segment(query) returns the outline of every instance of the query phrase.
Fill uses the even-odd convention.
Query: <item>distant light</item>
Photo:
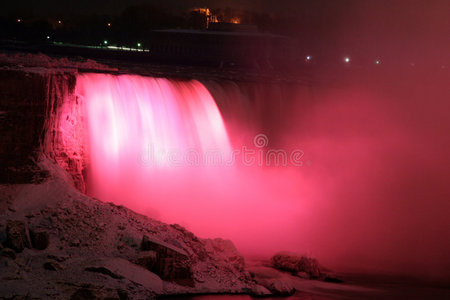
[[[62,21],[60,20],[58,20],[58,24],[62,24]]]
[[[375,64],[377,65],[381,64],[381,61],[377,59],[376,61],[375,59]]]
[[[18,18],[17,21],[19,23],[23,22],[22,21],[22,19]]]
[[[345,63],[349,63],[350,62],[350,58],[349,57],[345,57],[344,60]]]
[[[111,27],[111,23],[107,23],[107,26],[110,27]]]
[[[141,47],[141,43],[139,41],[137,44],[137,47]]]
[[[50,39],[50,36],[47,35],[46,38],[49,39]]]
[[[311,56],[307,55],[309,56],[306,56],[306,60],[309,60],[307,61],[311,60]]]
[[[108,41],[106,40],[104,40],[104,44],[107,45],[108,43]]]

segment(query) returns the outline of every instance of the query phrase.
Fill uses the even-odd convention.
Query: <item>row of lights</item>
[[[103,43],[104,46],[108,46],[109,43],[108,40],[104,40]],[[136,44],[138,48],[141,48],[142,47],[142,43],[141,42],[137,42]],[[50,40],[51,38],[48,34],[46,37],[47,40]]]
[[[19,18],[17,18],[16,21],[18,23],[22,23],[23,21],[23,19]],[[108,26],[106,27],[111,27],[112,25],[113,24],[109,22],[105,24]],[[63,23],[62,20],[57,20],[57,23],[61,25]]]
[[[352,59],[348,56],[346,56],[343,58],[343,62],[347,64],[350,64],[351,60]],[[308,62],[310,62],[312,60],[312,56],[308,55],[305,57],[305,61]],[[373,62],[377,65],[380,65],[381,64],[381,60],[379,59],[377,59]]]
[[[142,44],[140,42],[136,42],[138,43],[136,44],[138,48],[142,47]],[[105,46],[108,45],[109,42],[106,40],[104,40],[103,43]]]
[[[343,56],[343,61],[345,64],[349,64],[351,63],[351,59],[349,56],[345,56],[344,58]],[[312,57],[309,55],[307,55],[305,58],[305,62],[309,63],[310,61],[311,63]],[[374,62],[375,65],[379,65],[382,63],[381,59],[376,59]],[[412,67],[414,67],[417,65],[413,62],[412,62],[408,64]],[[447,67],[445,64],[440,66],[441,69],[447,69]]]
[[[17,23],[22,23],[23,21],[23,19],[19,18],[17,19],[16,20]],[[62,24],[62,20],[58,20],[57,23],[61,25]]]

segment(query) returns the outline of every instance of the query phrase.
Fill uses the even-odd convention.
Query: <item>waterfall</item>
[[[251,166],[242,164],[239,156],[233,155],[236,149],[241,150],[239,144],[232,145],[227,125],[231,124],[235,135],[243,135],[250,126],[244,123],[258,123],[249,118],[252,108],[249,103],[244,114],[239,105],[239,90],[228,92],[215,89],[215,93],[223,94],[219,103],[228,116],[229,124],[225,122],[215,100],[203,84],[195,80],[185,81],[146,77],[134,75],[79,74],[75,93],[82,99],[86,118],[88,158],[87,193],[101,200],[127,206],[135,210],[168,223],[179,223],[203,237],[223,237],[232,239],[242,249],[277,251],[280,243],[287,249],[292,238],[280,233],[299,216],[298,209],[293,209],[298,197],[297,188],[293,183],[297,177],[289,170],[276,169],[265,170],[256,163]],[[265,238],[270,238],[273,244],[263,246]],[[250,134],[257,133],[253,127]],[[250,147],[253,141],[250,136]]]
[[[448,162],[447,158],[448,119],[441,107],[448,97],[436,94],[428,106],[422,106],[425,89],[398,90],[394,82],[380,78],[379,82],[371,83],[362,91],[349,82],[340,88],[317,86],[313,94],[303,85],[287,83],[175,80],[128,75],[78,74],[75,90],[84,108],[87,162],[87,192],[102,201],[117,203],[167,223],[177,223],[201,237],[219,237],[231,239],[243,254],[259,254],[267,256],[281,250],[310,253],[331,267],[358,267],[394,269],[398,266],[419,268],[423,257],[441,257],[428,262],[438,268],[447,253],[438,247],[445,230],[441,225],[447,219],[448,205],[445,179]],[[415,237],[418,232],[427,237],[425,243]],[[431,207],[422,199],[436,199]],[[431,218],[422,218],[422,212],[428,210]]]

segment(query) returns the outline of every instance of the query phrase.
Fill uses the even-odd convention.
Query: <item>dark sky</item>
[[[126,0],[42,0],[38,1],[32,0],[21,0],[17,1],[1,1],[0,8],[0,14],[6,14],[17,11],[27,12],[39,15],[58,14],[64,15],[69,14],[101,13],[112,14],[118,13],[126,7],[134,4],[149,3],[170,7],[174,11],[181,11],[192,6],[221,7],[246,8],[250,10],[257,11],[283,13],[287,15],[307,10],[313,14],[322,11],[327,11],[346,12],[350,14],[357,12],[361,9],[366,12],[382,12],[401,13],[401,9],[405,12],[412,10],[427,13],[428,10],[445,10],[445,8],[450,8],[450,1],[446,0]]]
[[[150,3],[162,6],[175,13],[180,13],[191,7],[198,7],[223,8],[227,7],[247,9],[252,11],[269,13],[286,19],[285,30],[296,33],[304,40],[314,41],[314,35],[321,39],[325,39],[331,47],[346,48],[362,47],[361,51],[368,51],[374,47],[379,52],[393,52],[400,56],[407,50],[410,55],[415,55],[415,52],[441,56],[448,61],[450,54],[450,0],[444,0],[127,0],[34,0],[22,1],[0,1],[0,14],[18,17],[25,17],[29,15],[38,15],[60,17],[82,14],[118,14],[127,7],[134,4]],[[310,32],[313,37],[304,38]]]
[[[134,4],[150,3],[169,7],[175,12],[182,11],[187,8],[195,6],[222,7],[251,8],[255,10],[259,10],[263,8],[270,10],[276,7],[275,1],[255,0],[165,0],[74,0],[45,0],[35,1],[31,0],[25,1],[2,1],[0,13],[7,14],[11,12],[20,11],[39,15],[56,14],[64,15],[71,14],[84,14],[95,13],[116,14],[125,8]],[[294,3],[297,1],[284,1]]]

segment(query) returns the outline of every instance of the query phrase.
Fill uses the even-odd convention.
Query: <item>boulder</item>
[[[312,278],[318,278],[321,276],[320,269],[318,261],[314,258],[309,257],[290,253],[278,253],[271,258],[271,262],[273,267],[282,271],[290,272],[295,275],[300,272],[303,272],[307,274]]]
[[[133,260],[133,263],[144,267],[149,270],[151,270],[155,268],[157,266],[158,262],[158,256],[156,252],[154,251],[146,251],[145,253],[141,254]]]
[[[263,286],[256,284],[248,291],[247,292],[253,297],[267,297],[272,295],[270,291],[266,288]]]
[[[154,269],[155,273],[159,275],[163,280],[171,281],[184,286],[188,286],[192,287],[196,284],[194,284],[193,274],[191,270],[191,262],[187,259],[180,259],[176,257],[160,257],[158,260],[158,265]]]
[[[245,267],[245,261],[242,255],[238,251],[232,242],[232,241],[219,238],[213,239],[207,239],[204,241],[206,250],[209,255],[218,259],[224,261],[229,265],[233,266],[237,270],[242,271]]]
[[[280,296],[289,296],[294,294],[296,290],[290,283],[284,280],[276,279],[272,279],[274,280],[269,280],[267,286],[265,286],[273,295]]]
[[[40,230],[30,230],[30,236],[32,247],[39,250],[43,250],[46,249],[49,245],[49,235],[46,231]]]
[[[92,272],[97,272],[102,273],[116,279],[125,278],[133,282],[137,283],[141,285],[147,289],[157,294],[161,294],[163,291],[163,282],[160,277],[156,275],[148,270],[140,266],[138,266],[124,259],[120,258],[104,258],[102,259],[96,259],[92,261],[87,263],[85,270]]]
[[[141,244],[141,250],[146,252],[132,261],[138,264],[145,266],[148,270],[160,276],[164,280],[171,281],[186,286],[194,286],[193,273],[191,269],[191,262],[186,252],[183,250],[174,246],[158,240],[144,235]],[[153,253],[149,253],[150,250]]]
[[[6,227],[6,232],[7,238],[6,236],[5,246],[12,249],[18,253],[22,252],[26,248],[31,248],[31,245],[27,225],[22,221],[14,220],[12,221],[8,221]]]

